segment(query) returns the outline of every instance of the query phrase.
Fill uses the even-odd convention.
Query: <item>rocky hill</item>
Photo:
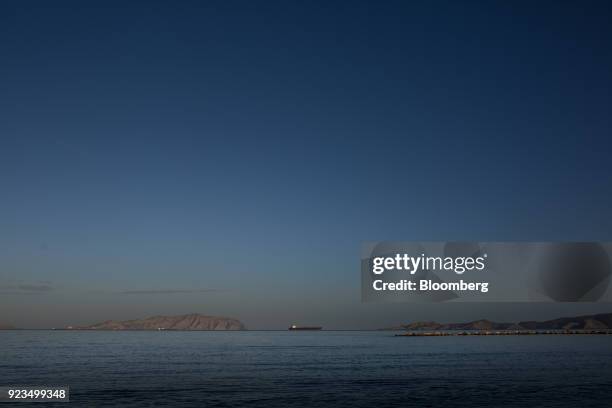
[[[528,321],[520,322],[519,325],[524,328],[532,330],[575,329],[612,329],[612,313],[607,313],[603,314],[589,315],[574,317],[565,317],[541,322],[535,321]]]
[[[395,327],[392,329],[413,331],[424,330],[484,330],[551,330],[612,329],[612,313],[601,314],[571,317],[566,317],[545,321],[524,321],[516,323],[503,323],[486,320],[479,320],[462,323],[440,323],[431,321],[421,322],[415,322]]]
[[[201,315],[202,314],[185,314],[187,315],[169,316],[155,316],[143,319],[120,321],[115,321],[111,320],[88,326],[68,327],[66,329],[83,330],[179,330],[186,331],[209,330],[245,330],[245,326],[239,320],[231,318]]]

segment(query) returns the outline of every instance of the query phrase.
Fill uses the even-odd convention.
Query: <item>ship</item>
[[[315,331],[318,330],[322,330],[322,327],[318,326],[302,326],[292,325],[287,329],[290,330],[294,331],[305,330]]]

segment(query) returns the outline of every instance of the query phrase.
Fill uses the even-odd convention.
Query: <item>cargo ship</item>
[[[288,330],[295,331],[309,330],[311,331],[322,330],[322,327],[316,326],[301,326],[293,325],[289,327]]]

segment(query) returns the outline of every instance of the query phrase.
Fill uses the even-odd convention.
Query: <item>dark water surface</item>
[[[71,387],[71,403],[20,403],[15,406],[139,406],[251,406],[262,407],[285,406],[349,406],[354,407],[423,406],[489,406],[612,407],[612,336],[502,336],[397,338],[390,332],[123,332],[1,331],[0,336],[0,385],[67,385]]]

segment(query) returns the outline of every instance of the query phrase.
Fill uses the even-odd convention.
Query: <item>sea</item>
[[[0,386],[70,386],[70,403],[0,403],[0,407],[17,406],[127,407],[422,407],[612,407],[612,335],[473,336],[465,337],[395,337],[396,332],[378,331],[321,331],[317,332],[261,331],[220,332],[54,331],[0,331]]]

